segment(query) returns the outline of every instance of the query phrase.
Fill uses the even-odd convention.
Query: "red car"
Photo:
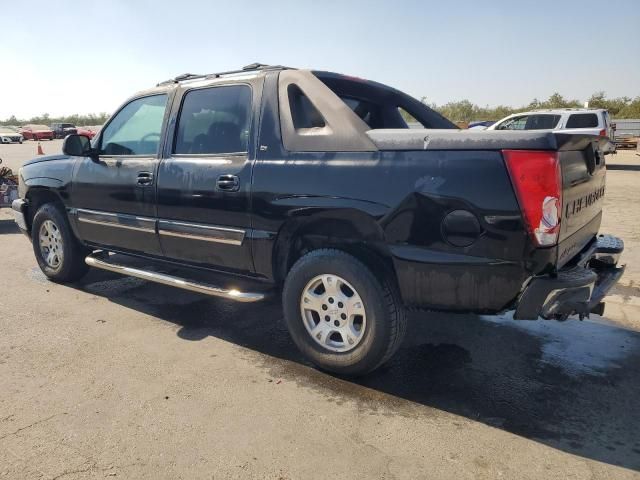
[[[54,132],[48,127],[44,125],[36,125],[30,124],[22,127],[19,131],[21,133],[25,140],[37,140],[37,141],[46,139],[49,140],[54,140]]]
[[[77,134],[86,136],[90,139],[94,139],[92,138],[97,134],[97,130],[93,127],[77,127]]]

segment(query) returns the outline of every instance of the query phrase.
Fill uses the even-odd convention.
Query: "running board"
[[[90,255],[85,258],[85,263],[89,266],[149,281],[179,288],[195,292],[245,303],[261,301],[265,298],[265,294],[252,292],[242,292],[236,289],[225,289],[202,283],[190,281],[186,279],[156,272],[127,266],[110,262],[105,257],[99,258],[93,255]]]

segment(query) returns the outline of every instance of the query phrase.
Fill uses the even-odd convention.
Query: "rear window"
[[[419,128],[448,129],[457,128],[454,124],[424,104],[401,92],[377,83],[326,72],[313,72],[315,76],[334,92],[361,119],[372,129],[396,129]]]
[[[598,116],[594,113],[586,113],[584,114],[572,114],[570,115],[565,128],[569,129],[572,128],[598,128]]]
[[[374,105],[370,103],[360,99],[347,97],[340,97],[351,109],[355,113],[364,121],[367,125],[372,126],[373,122],[373,117],[377,115],[377,111]]]

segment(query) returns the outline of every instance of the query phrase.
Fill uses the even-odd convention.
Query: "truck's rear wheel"
[[[84,260],[89,251],[76,239],[72,231],[67,218],[60,208],[52,203],[47,203],[37,210],[32,223],[32,244],[38,264],[43,273],[51,280],[61,282],[70,282],[80,279],[89,269]]]
[[[296,345],[311,361],[323,369],[341,374],[360,375],[374,370],[393,355],[402,341],[406,327],[406,319],[404,309],[396,292],[389,282],[382,282],[359,260],[341,251],[330,249],[312,251],[297,261],[286,278],[283,294],[283,305],[287,326]]]

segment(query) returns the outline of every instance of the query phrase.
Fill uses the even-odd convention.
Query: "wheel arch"
[[[396,287],[397,282],[391,254],[385,242],[383,230],[373,216],[359,210],[341,210],[339,211],[325,211],[310,215],[290,219],[279,231],[273,250],[273,272],[276,283],[281,284],[296,261],[306,254],[314,250],[329,248],[343,251],[353,256],[372,269],[373,273],[381,279],[389,280],[389,273]]]
[[[49,203],[53,203],[58,205],[64,210],[64,202],[59,193],[47,186],[41,185],[30,186],[24,198],[28,201],[26,220],[29,231],[30,231],[35,214],[42,205]]]

